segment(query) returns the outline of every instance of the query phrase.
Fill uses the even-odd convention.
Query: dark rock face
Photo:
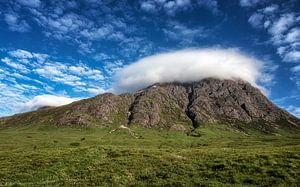
[[[189,108],[190,111],[195,114],[195,119],[196,123],[211,123],[219,121],[230,120],[237,120],[247,122],[255,121],[259,120],[263,120],[267,122],[274,122],[280,119],[290,116],[288,113],[280,109],[270,102],[258,89],[251,86],[250,84],[243,81],[237,81],[227,80],[223,81],[214,79],[205,79],[205,80],[189,85],[189,89],[193,91],[191,95],[192,102]]]
[[[201,81],[192,83],[171,83],[157,84],[142,90],[135,94],[135,100],[130,109],[130,113],[129,124],[137,124],[144,127],[150,127],[177,128],[187,130],[192,128],[196,128],[202,124],[222,122],[242,122],[246,123],[262,121],[267,123],[276,125],[276,121],[291,119],[298,121],[295,117],[271,103],[259,90],[248,83],[240,80],[229,80],[205,79]]]
[[[189,131],[203,124],[223,122],[234,123],[238,122],[249,123],[262,122],[273,126],[279,128],[281,124],[288,124],[299,129],[300,125],[299,119],[293,116],[271,103],[259,90],[248,83],[240,80],[221,80],[209,78],[198,82],[188,83],[168,83],[156,84],[131,94],[129,93],[120,95],[104,94],[88,99],[79,101],[65,106],[45,109],[1,119],[0,125],[19,124],[50,124],[58,126],[86,126],[93,125],[99,127],[107,126],[111,124],[122,125],[136,125],[147,128],[160,128],[183,131]]]
[[[188,103],[188,95],[184,86],[177,84],[169,84],[161,85],[157,84],[142,90],[134,94],[135,99],[129,110],[130,114],[128,125],[135,124],[145,127],[152,128],[152,127],[159,128],[163,128],[180,129],[184,130],[192,127],[192,123],[188,117],[185,113],[185,110]]]
[[[70,109],[65,111],[61,116],[58,121],[58,125],[79,125],[84,126],[90,124],[88,123],[93,123],[97,126],[105,126],[106,124],[117,123],[127,123],[127,114],[129,105],[132,103],[132,96],[129,94],[125,94],[118,96],[109,93],[103,94],[87,100],[81,101],[77,103],[73,103],[74,106],[69,108]]]

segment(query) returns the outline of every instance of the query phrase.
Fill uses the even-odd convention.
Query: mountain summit
[[[44,109],[3,118],[0,121],[1,126],[39,124],[61,126],[80,126],[84,127],[91,126],[102,127],[112,125],[125,125],[130,126],[134,125],[148,128],[152,128],[176,130],[190,132],[202,125],[222,123],[235,126],[240,129],[244,127],[251,128],[262,131],[266,133],[272,133],[282,129],[300,129],[300,120],[287,112],[279,108],[269,101],[259,90],[243,80],[223,80],[208,78],[197,82],[187,83],[158,83],[133,93],[127,93],[119,95],[108,93],[102,94],[92,98],[79,101],[64,106]]]

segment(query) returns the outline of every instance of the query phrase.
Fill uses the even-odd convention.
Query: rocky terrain
[[[247,124],[252,127],[267,132],[271,132],[277,129],[300,129],[300,120],[271,103],[260,91],[260,90],[241,80],[221,80],[210,78],[198,82],[186,83],[159,83],[133,93],[129,93],[118,95],[108,93],[96,96],[96,97],[75,102],[65,106],[57,107],[43,108],[33,112],[19,114],[1,119],[0,123],[2,127],[14,125],[44,124],[58,126],[80,126],[84,127],[91,126],[102,127],[110,125],[123,125],[130,126],[135,125],[147,128],[166,129],[189,132],[203,124],[215,124],[219,123],[238,124]]]

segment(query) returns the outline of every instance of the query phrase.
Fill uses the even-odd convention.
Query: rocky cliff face
[[[128,124],[136,124],[145,127],[159,127],[175,129],[188,130],[199,127],[202,124],[225,122],[226,123],[264,123],[272,126],[276,128],[283,125],[282,121],[290,122],[295,121],[300,124],[298,119],[271,103],[258,89],[253,87],[249,83],[242,81],[210,79],[205,79],[201,81],[192,83],[172,83],[156,84],[140,91],[134,95],[134,101],[130,109],[130,116]]]
[[[249,83],[239,80],[220,80],[211,78],[191,83],[170,83],[156,84],[131,94],[128,93],[117,96],[112,94],[103,94],[90,99],[82,100],[65,106],[45,109],[23,114],[19,114],[8,118],[3,118],[0,122],[2,126],[22,124],[46,124],[60,126],[94,126],[101,127],[113,124],[122,125],[136,125],[147,128],[159,128],[184,131],[189,131],[198,127],[203,124],[222,123],[237,123],[267,125],[273,128],[279,128],[288,126],[292,128],[300,128],[300,123],[298,119],[273,104],[256,88],[252,87]]]
[[[134,124],[139,125],[143,127],[168,128],[181,130],[188,129],[192,128],[192,123],[188,116],[186,115],[185,111],[189,102],[186,86],[174,83],[172,84],[157,84],[142,90],[141,90],[134,94],[134,101],[131,106],[129,110],[130,115],[129,118],[128,125]]]

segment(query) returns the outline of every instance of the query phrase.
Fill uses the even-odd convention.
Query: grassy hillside
[[[189,137],[183,133],[137,128],[132,128],[132,131],[114,126],[102,128],[59,128],[43,126],[27,126],[6,128],[0,130],[0,186],[18,185],[23,186],[33,185],[37,186],[46,185],[50,186],[57,185],[80,186],[103,185],[145,185],[153,184],[174,186],[182,184],[191,185],[204,185],[227,186],[236,185],[300,186],[300,135],[295,134],[277,135],[266,135],[253,131],[250,136],[243,132],[231,130],[221,125],[210,125],[201,127]]]

